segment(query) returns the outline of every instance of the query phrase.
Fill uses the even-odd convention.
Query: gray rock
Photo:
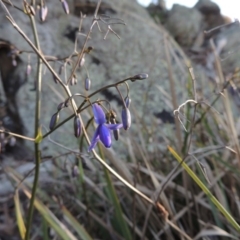
[[[220,29],[220,32],[215,36],[216,42],[220,42],[224,39],[226,43],[223,48],[220,55],[222,66],[225,74],[232,73],[235,69],[239,67],[240,61],[240,37],[239,24],[237,21],[236,23]]]
[[[225,24],[227,19],[225,19],[225,17],[221,15],[220,9],[218,5],[216,3],[209,0],[199,0],[194,7],[196,9],[201,12],[201,13],[203,16],[203,21],[202,28],[204,30],[209,30],[218,26]]]
[[[129,82],[132,103],[131,107],[132,117],[132,125],[128,132],[122,134],[131,136],[138,131],[137,119],[142,119],[151,130],[157,124],[155,115],[165,110],[171,113],[174,110],[171,101],[168,77],[168,70],[165,53],[164,41],[165,30],[156,25],[145,10],[134,1],[104,1],[108,6],[108,12],[112,18],[121,18],[126,22],[126,26],[120,25],[112,25],[113,30],[120,36],[120,40],[111,32],[104,41],[104,38],[107,28],[106,24],[100,23],[101,33],[95,25],[88,46],[93,46],[94,50],[86,58],[85,66],[88,70],[92,83],[90,93],[105,85],[114,83],[125,78],[143,72],[149,73],[149,79],[144,81]],[[72,53],[74,49],[74,44],[72,40],[79,25],[79,17],[64,14],[60,3],[47,2],[48,10],[48,15],[44,23],[36,23],[42,50],[45,55],[64,57]],[[34,82],[36,78],[36,57],[25,53],[20,56],[25,65],[22,71],[26,68],[29,58],[33,69],[28,82],[18,91],[17,101],[26,131],[27,136],[34,137],[34,131],[35,91],[30,91],[34,86]],[[56,111],[58,104],[66,99],[66,95],[59,84],[55,84],[49,71],[44,67],[43,76],[42,105],[41,109],[43,133],[47,132],[44,127],[48,128],[51,117]],[[182,103],[187,97],[187,91],[180,90],[187,78],[187,69],[183,63],[184,54],[168,35],[168,42],[170,53],[171,67],[177,93],[177,103]],[[9,22],[2,11],[0,15],[0,30],[1,36],[22,50],[32,50]],[[77,148],[78,145],[73,133],[73,119],[50,136],[66,147]],[[112,88],[100,95],[95,96],[94,99],[108,99],[111,103],[112,107],[118,114],[117,120],[120,120],[122,104],[116,89]],[[29,38],[33,41],[33,36],[29,20],[23,13],[11,8],[10,11],[13,17]],[[72,91],[85,94],[84,85],[84,80],[86,76],[86,71],[83,67],[82,71],[77,71],[78,84],[70,87]],[[84,19],[82,28],[85,34],[92,22],[92,16],[90,15]],[[60,112],[60,122],[72,113],[71,107]],[[45,154],[52,152],[46,148],[53,148],[46,139],[42,144]],[[198,31],[198,23],[188,27],[188,31]],[[84,36],[79,36],[78,46],[80,50],[84,40]],[[126,92],[126,85],[120,85],[120,90],[125,98]],[[85,124],[90,116],[86,110],[83,116]],[[61,65],[58,61],[53,67],[57,72]],[[185,43],[189,44],[193,39],[188,37]],[[190,12],[191,18],[201,19],[198,14],[196,18]],[[77,103],[81,104],[82,98],[76,98]],[[67,74],[71,71],[68,66]],[[17,0],[12,3],[19,4]],[[60,76],[64,79],[64,73]]]
[[[220,9],[218,5],[214,2],[213,2],[210,0],[199,0],[194,7],[194,8],[198,9],[201,13],[206,14],[212,13],[215,14],[220,14]]]
[[[193,44],[196,37],[200,31],[201,29],[202,21],[202,17],[201,13],[197,10],[193,8],[189,8],[178,4],[174,4],[171,10],[168,15],[168,18],[166,22],[166,27],[172,35],[174,38],[181,46],[186,47],[191,47]]]

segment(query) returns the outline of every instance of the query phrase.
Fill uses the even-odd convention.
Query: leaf
[[[81,237],[82,240],[92,240],[91,236],[90,236],[81,224],[79,224],[79,223],[73,215],[72,215],[63,205],[61,209],[64,214],[68,219],[70,224],[75,230],[78,234],[80,238]]]
[[[21,206],[20,204],[18,190],[16,190],[14,197],[15,209],[16,213],[17,223],[19,230],[21,238],[22,239],[24,239],[25,238],[26,230],[25,224],[22,216]]]
[[[225,217],[229,222],[236,230],[240,232],[240,227],[233,217],[231,215],[223,206],[213,195],[200,179],[197,176],[188,166],[176,152],[174,149],[169,146],[168,147],[169,150],[175,158],[187,172],[198,185],[209,198],[210,200]]]
[[[42,216],[48,223],[56,232],[62,239],[67,240],[77,240],[74,236],[62,222],[58,220],[58,218],[53,214],[51,210],[44,205],[41,201],[36,198],[35,197],[34,205],[38,211],[39,211]],[[23,190],[26,196],[30,199],[31,197],[31,193],[25,188],[23,188]]]

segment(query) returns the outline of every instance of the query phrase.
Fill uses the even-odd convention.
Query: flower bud
[[[6,133],[2,132],[0,134],[0,140],[3,140],[5,138],[5,134]]]
[[[57,113],[53,114],[53,116],[52,116],[50,121],[49,128],[51,130],[53,130],[57,124],[57,123],[59,119],[59,112],[55,112]]]
[[[128,95],[124,100],[127,108],[129,108],[131,103],[131,99]]]
[[[91,80],[88,78],[86,78],[85,81],[85,89],[86,91],[90,90],[91,84]]]
[[[2,149],[2,143],[0,141],[0,153],[3,152]]]
[[[46,15],[47,17],[48,10],[47,6],[41,6],[40,8],[39,15],[40,21],[43,22],[46,20]]]
[[[26,75],[29,76],[31,72],[31,66],[32,65],[28,64],[26,70]]]
[[[12,59],[12,64],[15,68],[17,66],[17,62],[15,56],[13,56]]]
[[[62,73],[62,71],[64,67],[64,65],[61,65],[59,68],[58,74],[61,75]]]
[[[8,142],[9,146],[14,147],[16,143],[16,138],[14,137],[10,137],[9,141]]]
[[[74,165],[72,168],[72,177],[77,177],[79,174],[79,169],[77,165]]]
[[[66,108],[67,107],[69,106],[69,99],[67,99],[64,103]]]
[[[78,138],[81,134],[81,129],[82,131],[81,126],[81,122],[79,116],[77,116],[79,115],[75,116],[74,121],[74,133],[76,138]]]
[[[119,129],[115,130],[113,130],[113,131],[114,138],[117,142],[119,138],[119,133],[120,133]]]
[[[82,67],[84,65],[85,61],[84,55],[79,63],[79,67]]]
[[[70,83],[71,87],[72,85],[76,85],[77,83],[77,79],[75,75],[71,78]]]
[[[122,112],[122,121],[123,127],[126,131],[127,130],[130,128],[131,122],[131,116],[130,112],[128,108],[123,107]]]
[[[66,14],[69,14],[69,8],[68,4],[66,0],[61,0],[63,9]]]
[[[58,80],[55,75],[53,75],[53,79],[56,84],[58,84]]]
[[[63,102],[59,104],[57,108],[58,112],[59,111],[66,107],[65,102]]]
[[[132,77],[131,80],[133,82],[137,80],[143,80],[147,78],[148,78],[148,74],[146,73],[140,73],[142,74],[138,74]]]

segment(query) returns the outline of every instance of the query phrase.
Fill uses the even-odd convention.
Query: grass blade
[[[114,187],[108,170],[105,168],[104,167],[104,172],[105,178],[107,182],[107,191],[109,195],[111,201],[113,205],[115,210],[117,226],[120,228],[121,234],[126,240],[130,240],[132,239],[131,234],[128,227],[126,222],[123,216],[123,213]],[[103,152],[100,146],[99,148],[102,159],[105,159],[103,155]]]
[[[24,239],[25,238],[26,230],[25,224],[23,219],[21,207],[20,203],[19,198],[18,190],[16,190],[14,197],[15,209],[16,213],[17,223],[19,230],[21,238],[22,239]]]
[[[240,227],[233,217],[231,215],[222,205],[213,195],[209,190],[204,184],[196,175],[181,158],[176,152],[174,149],[169,146],[168,147],[168,148],[171,153],[175,158],[182,166],[192,178],[198,185],[202,190],[209,198],[210,200],[225,217],[229,222],[236,230],[240,232]]]
[[[68,218],[69,222],[71,225],[75,230],[81,238],[83,240],[92,240],[92,238],[90,236],[81,224],[79,224],[79,223],[67,209],[63,206],[62,205],[61,209],[65,216]]]

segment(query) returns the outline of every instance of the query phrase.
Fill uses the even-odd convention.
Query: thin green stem
[[[30,204],[27,217],[27,227],[26,231],[25,240],[29,240],[30,238],[30,234],[32,219],[34,208],[34,201],[35,199],[38,182],[39,174],[41,159],[41,153],[39,149],[39,145],[40,145],[39,141],[36,141],[34,146],[35,150],[35,170],[34,179],[31,196]],[[40,120],[41,102],[41,98],[42,78],[42,60],[38,56],[37,75],[36,98],[35,115],[35,139],[36,139],[41,135],[40,126]],[[30,15],[30,19],[33,31],[35,44],[37,49],[40,51],[40,45],[37,33],[37,31],[34,17]]]

